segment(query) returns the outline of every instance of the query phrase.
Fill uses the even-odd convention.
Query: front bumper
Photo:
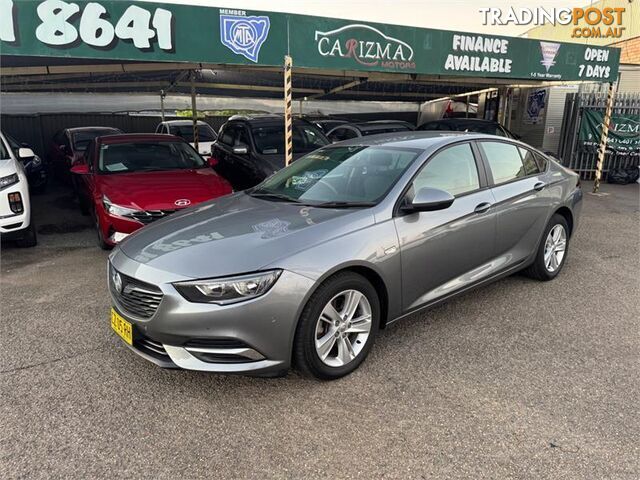
[[[249,373],[259,375],[275,375],[283,373],[290,367],[291,354],[297,321],[313,284],[312,280],[289,271],[284,271],[271,289],[264,295],[252,300],[224,306],[189,302],[173,287],[172,282],[191,279],[171,275],[130,259],[118,249],[110,256],[113,267],[120,273],[156,287],[162,292],[162,297],[154,313],[146,319],[132,313],[117,297],[110,288],[114,308],[125,318],[134,325],[134,340],[131,348],[140,356],[162,367],[225,373]]]

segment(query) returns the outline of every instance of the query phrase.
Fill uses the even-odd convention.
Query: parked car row
[[[55,134],[47,150],[48,167],[57,179],[71,186],[78,198],[81,211],[92,218],[96,228],[97,242],[103,249],[111,248],[139,228],[183,208],[257,185],[285,166],[285,135],[282,115],[270,114],[234,115],[216,132],[205,122],[197,121],[198,152],[194,151],[195,138],[192,120],[172,120],[159,123],[154,134],[125,134],[119,128],[100,126],[65,128]],[[409,132],[413,130],[445,130],[489,133],[510,138],[515,136],[495,122],[472,119],[445,119],[415,127],[408,122],[389,120],[351,122],[331,117],[306,116],[292,120],[293,161],[308,153],[332,143],[379,134]],[[47,170],[43,161],[23,144],[5,134],[2,139],[27,178],[32,192],[43,191],[47,183]],[[26,196],[25,210],[29,208],[27,191]],[[29,223],[24,222],[21,229],[28,228]]]

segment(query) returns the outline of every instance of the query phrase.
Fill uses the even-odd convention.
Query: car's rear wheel
[[[546,228],[536,254],[536,257],[532,265],[525,270],[525,273],[532,278],[543,281],[551,280],[559,274],[563,267],[567,257],[569,242],[569,228],[566,220],[561,214],[554,214]]]
[[[380,303],[376,290],[367,279],[353,272],[345,272],[334,276],[325,281],[310,298],[301,316],[297,329],[294,347],[294,359],[296,367],[304,374],[327,380],[339,378],[352,372],[364,361],[372,346],[378,330],[380,315]]]

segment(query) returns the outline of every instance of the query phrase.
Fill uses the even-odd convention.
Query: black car
[[[431,131],[461,131],[481,133],[505,137],[515,139],[519,139],[519,137],[508,130],[497,122],[482,119],[472,118],[448,118],[427,122],[419,126],[416,130]]]
[[[47,167],[43,161],[38,155],[35,155],[30,158],[21,158],[30,189],[31,193],[42,193],[46,188],[48,180]],[[19,149],[23,147],[32,148],[26,143],[20,143],[9,135],[5,134],[5,138],[9,144],[10,148],[14,151],[16,158],[20,158],[18,154]]]
[[[277,115],[264,115],[232,116],[220,129],[218,138],[212,146],[211,156],[217,161],[216,171],[230,182],[235,190],[243,190],[259,183],[271,174],[285,166],[284,117]],[[329,143],[324,134],[316,127],[304,120],[293,119],[293,156],[294,160]]]
[[[407,122],[401,121],[381,120],[373,121],[351,123],[337,126],[327,133],[327,138],[333,143],[354,138],[378,134],[396,132],[412,131],[415,128]]]

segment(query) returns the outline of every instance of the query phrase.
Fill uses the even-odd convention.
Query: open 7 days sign
[[[285,55],[291,55],[297,67],[355,71],[374,71],[440,75],[506,78],[512,79],[614,81],[618,75],[619,49],[565,43],[350,21],[320,17],[168,3],[141,2],[126,0],[0,0],[0,39],[2,56],[11,55],[164,62],[196,62],[218,64],[246,64],[281,66]]]

